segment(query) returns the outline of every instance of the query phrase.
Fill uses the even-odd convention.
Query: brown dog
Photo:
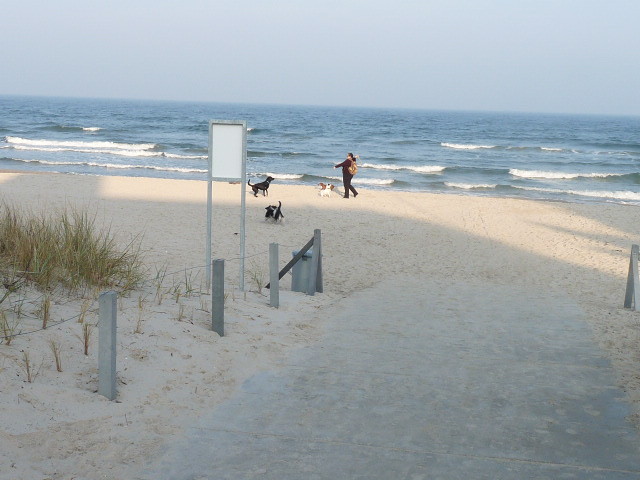
[[[325,184],[321,182],[320,184],[319,182],[320,192],[320,196],[324,197],[325,196],[329,197],[334,188],[334,185],[330,184]]]

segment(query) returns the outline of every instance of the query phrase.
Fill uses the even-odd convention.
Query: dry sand
[[[638,238],[639,207],[601,204],[588,205],[491,198],[361,190],[357,199],[321,198],[316,187],[272,185],[269,198],[247,194],[245,292],[239,291],[240,184],[214,183],[214,258],[226,258],[226,336],[221,338],[210,330],[210,296],[203,294],[206,222],[206,182],[192,181],[7,173],[0,173],[0,200],[35,210],[74,207],[89,210],[124,243],[141,234],[150,280],[145,288],[118,301],[118,398],[113,403],[97,394],[97,330],[88,356],[84,356],[78,315],[88,300],[60,292],[55,297],[51,323],[67,320],[49,328],[16,337],[9,346],[0,344],[0,479],[79,479],[128,478],[194,419],[229,397],[243,380],[262,369],[276,368],[291,349],[313,342],[322,332],[323,322],[352,292],[366,289],[387,276],[426,274],[445,284],[455,279],[470,278],[499,285],[530,285],[568,292],[583,308],[596,341],[608,354],[637,417],[640,410],[640,356],[638,348],[640,314],[623,308],[630,249]],[[269,307],[268,290],[258,291],[257,284],[268,282],[268,251],[270,242],[279,243],[281,267],[312,237],[314,229],[322,229],[324,293],[310,296],[290,291],[290,276],[283,278],[279,309]],[[21,331],[38,330],[42,322],[35,317],[41,297],[36,293],[22,299]],[[265,223],[264,207],[279,200],[283,202],[284,224]],[[22,352],[27,352],[38,373],[32,383],[26,381]],[[61,346],[63,371],[57,373],[49,344],[52,339]],[[97,323],[97,306],[93,302],[85,321]],[[452,291],[451,302],[465,302]]]

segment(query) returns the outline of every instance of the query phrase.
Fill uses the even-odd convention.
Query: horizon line
[[[280,107],[316,108],[343,109],[380,110],[392,110],[424,112],[480,113],[497,114],[521,114],[544,115],[575,116],[623,117],[640,118],[640,114],[626,113],[565,112],[557,111],[502,110],[500,110],[429,107],[376,106],[364,105],[307,104],[303,103],[289,103],[245,101],[195,100],[128,97],[73,96],[67,95],[43,94],[24,94],[0,93],[0,97],[44,98],[55,99],[80,100],[120,101],[163,103],[204,104],[273,106]]]

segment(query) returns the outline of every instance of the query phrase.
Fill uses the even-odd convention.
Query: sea
[[[359,155],[359,170],[353,182],[356,188],[405,192],[421,192],[532,199],[565,202],[592,202],[640,205],[640,117],[367,108],[63,98],[0,96],[0,170],[31,172],[52,172],[82,176],[118,176],[208,180],[208,120],[243,120],[247,122],[247,180],[260,181],[270,174],[276,184],[317,186],[319,182],[341,185],[340,171],[332,168],[350,152]]]

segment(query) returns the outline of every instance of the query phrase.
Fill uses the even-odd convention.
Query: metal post
[[[98,393],[104,396],[110,400],[114,400],[116,396],[116,337],[117,315],[117,296],[116,292],[110,291],[101,294],[99,298],[99,341],[98,364]]]
[[[318,258],[317,262],[316,285],[316,291],[323,294],[323,277],[322,260],[323,252],[321,243],[322,241],[321,230],[317,228],[314,232],[314,243],[317,244],[313,247],[315,252],[317,249]]]
[[[217,259],[213,261],[212,270],[212,330],[217,333],[222,337],[224,336],[224,259]]]
[[[308,285],[307,294],[313,296],[317,290],[318,278],[322,276],[319,269],[320,267],[320,260],[321,255],[320,246],[320,241],[321,233],[320,229],[314,229],[313,247],[311,261],[311,269],[309,277],[309,281]]]
[[[212,249],[212,185],[213,163],[211,146],[213,141],[213,137],[211,125],[209,125],[209,143],[208,162],[207,185],[207,222],[205,263],[206,267],[206,288],[208,292],[211,285],[211,271]]]
[[[270,286],[270,304],[272,307],[279,308],[279,272],[278,268],[279,260],[279,248],[277,243],[271,243],[269,247],[269,258]]]
[[[636,311],[640,309],[640,282],[638,268],[638,264],[640,249],[639,245],[632,245],[627,282],[624,305],[625,308],[632,308],[632,310]]]
[[[246,169],[247,147],[247,127],[246,122],[243,122],[242,149],[241,186],[241,219],[240,232],[241,236],[240,240],[241,244],[240,253],[240,271],[239,286],[241,291],[245,291],[245,245],[246,231],[245,227],[246,223],[246,190],[247,186]]]

